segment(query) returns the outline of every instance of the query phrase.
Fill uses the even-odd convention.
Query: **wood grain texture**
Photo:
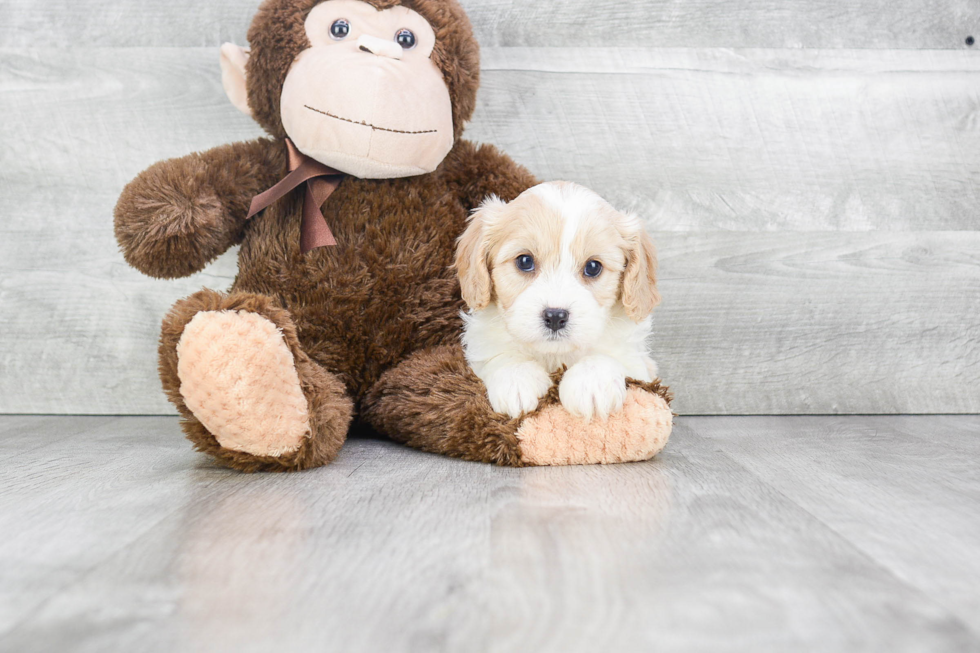
[[[658,311],[655,353],[678,396],[677,410],[689,413],[980,412],[977,208],[980,194],[979,58],[962,53],[610,50],[595,51],[496,49],[488,51],[481,102],[468,136],[498,144],[541,176],[578,180],[646,218],[661,247],[664,306]],[[170,413],[157,384],[154,353],[159,321],[172,302],[204,286],[225,289],[235,275],[233,252],[200,275],[171,283],[145,279],[125,265],[112,238],[111,209],[125,181],[156,160],[259,135],[258,127],[229,107],[220,88],[216,49],[129,49],[7,50],[0,55],[0,206],[0,412]]]
[[[51,445],[57,442],[81,435],[86,435],[95,430],[102,428],[118,418],[107,416],[73,416],[70,429],[63,428],[67,425],[61,415],[42,416],[32,415],[3,415],[0,421],[0,463],[9,458],[15,457],[40,445],[38,433],[43,433],[43,446]]]
[[[17,434],[34,436],[34,444],[4,463],[0,520],[0,649],[15,651],[341,651],[568,652],[808,650],[968,651],[980,648],[980,620],[975,609],[980,565],[972,553],[980,543],[970,516],[980,511],[980,478],[948,450],[977,449],[977,417],[946,418],[940,429],[933,418],[681,418],[666,451],[651,462],[599,467],[501,469],[429,455],[377,440],[349,442],[333,465],[302,474],[247,476],[213,467],[181,439],[175,418],[118,418],[94,430],[69,418],[15,423]],[[0,418],[0,441],[10,433],[8,418]]]
[[[824,48],[965,49],[965,36],[980,33],[980,13],[972,0],[897,0],[886,5],[877,0],[858,0],[842,4],[833,0],[687,0],[681,3],[674,0],[572,0],[527,2],[523,0],[460,0],[470,16],[477,37],[484,46],[581,47],[607,46]],[[247,28],[259,0],[216,0],[205,3],[182,0],[171,2],[127,0],[94,0],[84,4],[62,0],[4,0],[0,5],[0,47],[69,46],[217,46],[228,40],[244,44]]]
[[[980,57],[965,53],[930,53],[619,50],[581,51],[496,49],[487,51],[479,107],[467,135],[475,140],[497,143],[543,178],[567,178],[590,185],[619,206],[641,212],[657,230],[819,231],[824,230],[973,230],[980,198]],[[7,119],[0,127],[5,148],[0,154],[0,182],[9,215],[4,228],[32,228],[55,200],[72,206],[84,224],[101,220],[123,184],[138,170],[157,160],[261,134],[256,125],[230,107],[221,90],[216,49],[149,49],[120,53],[115,49],[23,50],[0,52],[0,107]]]
[[[664,378],[676,391],[678,411],[695,414],[870,413],[980,413],[980,260],[980,233],[888,233],[752,234],[712,232],[708,233],[654,233],[661,253],[663,304],[655,313],[652,351]]]
[[[980,323],[980,232],[770,234],[657,232],[664,303],[655,313],[652,350],[664,378],[677,392],[676,411],[691,414],[980,412]],[[3,273],[0,335],[8,345],[0,349],[0,412],[170,413],[157,383],[155,350],[159,323],[171,302],[202,284],[219,288],[230,286],[235,264],[230,254],[203,274],[178,282],[146,281],[122,262],[101,235],[78,235],[54,248],[39,233],[0,243],[0,261],[10,261]],[[31,268],[32,253],[45,246],[52,257],[42,270]],[[72,278],[70,293],[58,288]],[[38,318],[46,319],[41,333]]]
[[[730,51],[497,49],[486,55],[480,104],[469,134],[479,140],[505,144],[509,153],[543,177],[575,180],[590,186],[617,205],[638,211],[657,230],[809,231],[916,230],[972,230],[977,227],[980,183],[980,57],[970,53]]]
[[[975,501],[980,495],[980,472],[975,463],[980,453],[980,421],[943,416],[913,420],[892,416],[856,419],[800,417],[796,418],[752,418],[702,422],[695,426],[738,463],[844,537],[894,575],[922,589],[965,622],[976,624],[980,610],[980,565],[971,563],[980,547],[980,522]]]

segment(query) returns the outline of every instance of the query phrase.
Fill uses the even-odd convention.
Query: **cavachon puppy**
[[[463,297],[472,311],[463,315],[465,327],[463,342],[467,361],[486,386],[494,410],[515,417],[534,409],[553,384],[552,374],[567,366],[559,386],[560,403],[570,412],[588,420],[595,416],[604,419],[621,409],[627,393],[626,378],[650,383],[657,375],[656,365],[646,352],[646,340],[651,330],[650,313],[660,300],[656,285],[657,253],[639,218],[619,212],[591,190],[569,182],[554,182],[534,186],[509,203],[492,196],[475,212],[459,243],[456,261]]]

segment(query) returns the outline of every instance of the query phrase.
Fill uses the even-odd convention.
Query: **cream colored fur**
[[[524,462],[535,465],[603,464],[647,460],[660,452],[666,444],[672,428],[672,412],[660,396],[634,388],[626,392],[622,409],[604,422],[587,423],[555,405],[549,406],[523,422],[517,434]]]
[[[224,448],[256,455],[278,456],[297,450],[310,432],[308,405],[301,388],[293,356],[275,324],[260,315],[245,311],[204,311],[197,314],[187,325],[177,346],[180,392],[187,406]]]
[[[228,98],[236,108],[247,115],[251,116],[251,111],[247,102],[247,91],[245,82],[246,76],[246,67],[250,52],[248,48],[244,48],[230,43],[224,43],[220,50],[220,63],[222,74],[222,84]]]

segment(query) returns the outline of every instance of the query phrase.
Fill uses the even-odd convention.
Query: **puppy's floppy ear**
[[[492,283],[489,256],[490,241],[487,229],[495,213],[507,205],[495,196],[491,195],[471,216],[467,227],[462,236],[458,239],[455,263],[460,283],[462,298],[471,310],[482,310],[488,306],[492,297]]]
[[[630,216],[630,222],[635,226],[626,237],[628,242],[627,253],[627,262],[622,281],[622,302],[627,314],[632,320],[639,322],[648,316],[661,300],[657,285],[656,273],[658,264],[656,250],[653,242],[638,218]]]

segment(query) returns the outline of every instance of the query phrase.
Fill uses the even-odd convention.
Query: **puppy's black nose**
[[[546,325],[552,332],[557,332],[566,327],[569,317],[569,311],[562,309],[547,308],[543,312],[543,318]]]

